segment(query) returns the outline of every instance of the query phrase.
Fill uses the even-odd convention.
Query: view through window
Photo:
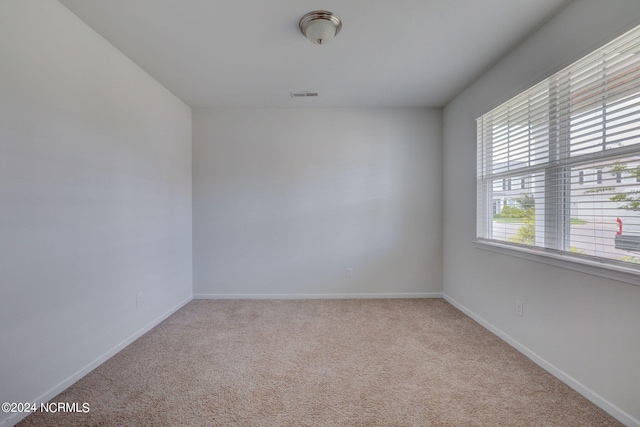
[[[640,268],[640,27],[634,29],[477,119],[477,233],[479,241],[491,241],[575,257]]]

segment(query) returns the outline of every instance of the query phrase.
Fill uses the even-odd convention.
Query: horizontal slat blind
[[[479,238],[561,252],[578,257],[596,257],[603,262],[640,267],[640,27],[627,33],[477,119],[477,233]]]

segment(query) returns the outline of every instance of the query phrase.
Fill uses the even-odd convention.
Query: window
[[[601,263],[606,266],[640,271],[640,26],[564,69],[477,119],[477,234],[479,242],[515,249],[532,249],[537,253],[576,261]],[[520,185],[511,185],[512,180],[518,180]]]

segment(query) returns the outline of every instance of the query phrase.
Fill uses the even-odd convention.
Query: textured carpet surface
[[[497,426],[616,426],[620,423],[443,300],[255,300],[193,301],[51,401],[89,403],[89,413],[34,413],[18,425],[23,426]]]

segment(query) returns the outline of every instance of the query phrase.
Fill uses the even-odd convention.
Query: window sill
[[[622,266],[614,265],[603,262],[549,252],[536,248],[535,249],[504,244],[498,242],[486,240],[475,240],[474,245],[476,248],[516,257],[555,266],[609,279],[640,286],[640,270],[635,269]]]

